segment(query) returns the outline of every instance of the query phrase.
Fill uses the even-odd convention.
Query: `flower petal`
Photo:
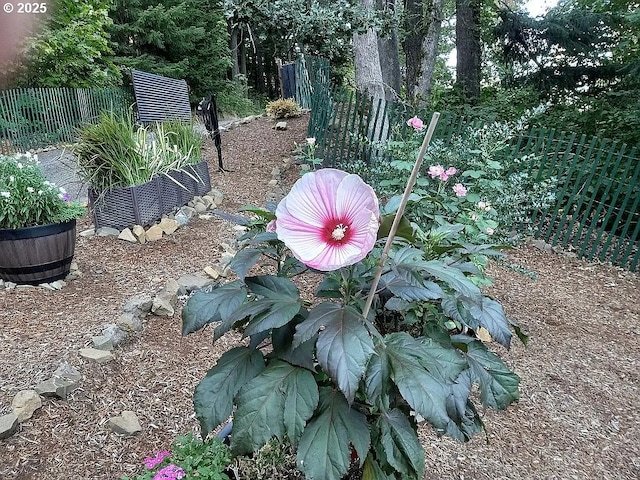
[[[375,244],[379,222],[379,212],[378,201],[372,188],[363,182],[361,178],[336,169],[324,169],[305,175],[296,183],[289,194],[281,201],[276,210],[276,230],[279,239],[287,245],[297,259],[313,268],[326,271],[333,270],[355,263],[365,257]],[[339,225],[348,233],[343,241],[328,234]]]

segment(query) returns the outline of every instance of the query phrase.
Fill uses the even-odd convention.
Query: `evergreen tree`
[[[224,90],[231,64],[231,58],[228,43],[228,34],[221,1],[211,0],[186,1],[178,0],[115,0],[110,13],[113,23],[110,29],[115,46],[115,61],[126,76],[131,68],[137,69],[169,77],[185,79],[190,87],[192,101]]]

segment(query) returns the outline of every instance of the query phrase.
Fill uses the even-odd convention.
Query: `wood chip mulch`
[[[116,320],[126,299],[140,292],[156,293],[167,280],[211,266],[224,252],[220,244],[234,241],[232,224],[218,219],[198,220],[159,241],[143,245],[131,244],[112,238],[78,237],[75,259],[84,276],[56,292],[41,289],[0,290],[0,416],[10,412],[13,395],[48,378],[65,361],[80,370],[84,377],[80,387],[65,400],[44,399],[42,408],[11,437],[0,441],[0,479],[116,479],[141,472],[144,457],[170,447],[175,436],[198,430],[191,399],[193,389],[222,352],[239,339],[229,334],[212,346],[209,330],[182,338],[179,310],[173,318],[147,317],[144,330],[115,352],[116,360],[97,366],[79,357],[78,349],[90,346],[92,336],[100,334],[103,325]],[[525,246],[509,254],[509,261],[538,275],[534,280],[502,265],[490,267],[496,285],[489,291],[532,337],[527,348],[515,342],[510,352],[491,344],[521,377],[521,400],[503,412],[484,412],[487,436],[478,436],[467,445],[436,436],[426,427],[419,432],[426,450],[427,479],[489,480],[506,479],[640,479],[640,277],[611,266],[590,263]],[[225,194],[224,209],[233,213],[244,204],[263,205],[272,170],[293,154],[294,142],[305,142],[307,116],[288,120],[288,131],[275,131],[272,119],[262,118],[223,133],[223,154],[228,173],[218,173],[215,148],[209,141],[206,149],[213,185]],[[128,438],[111,432],[106,421],[124,410],[132,410],[139,416],[144,432]],[[286,182],[293,182],[299,174],[295,171],[286,173]],[[79,230],[89,227],[89,219],[81,220]]]

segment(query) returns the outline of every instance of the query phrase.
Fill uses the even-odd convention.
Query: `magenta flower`
[[[296,182],[289,193],[279,204],[276,210],[276,231],[279,239],[284,242],[298,260],[313,268],[324,271],[331,271],[360,261],[371,251],[376,241],[379,224],[379,211],[378,200],[372,188],[361,180],[359,176],[335,169],[322,169],[316,172],[307,173]]]
[[[467,192],[467,190],[462,184],[458,183],[452,187],[452,188],[455,193],[457,197],[462,197],[466,196]]]
[[[424,126],[424,124],[422,120],[416,116],[415,116],[407,121],[407,125],[413,128],[417,131],[419,131],[423,130]]]
[[[449,176],[451,176],[457,173],[457,169],[454,167],[449,167],[444,173]]]
[[[184,478],[186,474],[183,469],[173,464],[170,464],[157,472],[154,476],[152,480],[178,480]]]
[[[444,175],[445,171],[444,168],[440,165],[431,165],[428,170],[428,174],[433,178],[440,177],[443,173]]]
[[[166,451],[158,451],[155,457],[146,457],[143,462],[147,469],[152,469],[161,463],[164,459],[170,455],[170,452]]]

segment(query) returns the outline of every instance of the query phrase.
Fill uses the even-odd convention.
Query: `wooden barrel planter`
[[[0,229],[0,279],[20,284],[36,285],[44,283],[48,283],[65,278],[69,273],[72,260],[74,254],[76,238],[76,219],[63,223],[29,227],[17,229]]]

